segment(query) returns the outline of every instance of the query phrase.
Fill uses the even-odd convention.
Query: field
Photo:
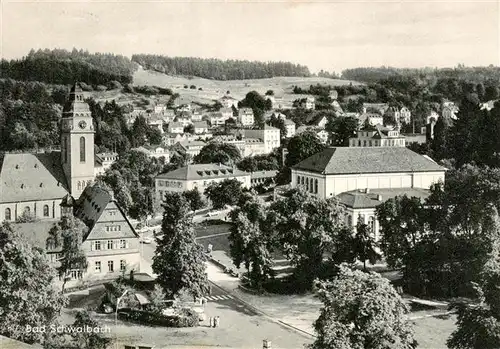
[[[337,86],[351,84],[360,84],[356,82],[344,80],[315,77],[306,78],[302,77],[279,77],[263,79],[243,80],[232,80],[224,81],[212,80],[195,77],[191,78],[183,77],[171,76],[160,73],[139,68],[134,74],[134,85],[146,85],[170,88],[181,95],[180,103],[185,103],[194,101],[204,103],[212,103],[214,99],[218,99],[229,91],[231,96],[240,100],[249,92],[254,90],[264,95],[267,90],[273,90],[276,97],[283,97],[285,104],[289,104],[299,96],[292,94],[292,86],[306,87],[317,84],[323,84]],[[194,85],[197,89],[184,88],[185,85],[189,86]]]

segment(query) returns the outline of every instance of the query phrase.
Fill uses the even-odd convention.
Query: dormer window
[[[38,164],[36,164],[35,163],[34,168],[38,168]]]

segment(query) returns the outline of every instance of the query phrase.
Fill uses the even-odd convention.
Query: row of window
[[[83,180],[82,181],[78,181],[77,184],[77,189],[80,190],[84,190],[86,186],[91,184],[91,180],[86,180],[88,181]]]
[[[300,185],[305,186],[307,191],[311,193],[317,194],[318,192],[318,179],[315,179],[302,176],[297,176],[297,184]]]
[[[167,181],[159,180],[158,183],[159,186],[172,187],[176,188],[180,188],[182,187],[182,183],[178,181]]]
[[[107,272],[110,273],[114,272],[115,270],[115,265],[113,260],[107,262]],[[94,269],[96,273],[101,273],[102,271],[102,265],[101,261],[96,261],[94,265]],[[120,260],[119,269],[121,271],[125,271],[126,269],[126,261],[124,260]]]
[[[113,225],[109,226],[106,226],[106,231],[121,231],[121,226],[119,225]]]
[[[128,248],[129,244],[128,243],[125,239],[120,239],[122,240],[106,240],[102,241],[98,240],[94,241],[91,241],[91,251],[109,250],[116,249],[124,249]]]
[[[374,231],[375,233],[375,218],[374,216],[370,216],[369,215],[367,223],[365,220],[365,215],[359,213],[357,222],[366,223],[373,233]],[[346,222],[347,226],[353,226],[353,217],[350,215],[346,215]]]
[[[403,139],[397,139],[395,140],[380,140],[382,141],[374,140],[376,141],[368,140],[370,141],[365,140],[361,141],[362,140],[358,140],[357,144],[359,147],[364,146],[362,147],[370,146],[368,147],[377,146],[390,146],[401,145],[405,145],[405,140]],[[351,145],[356,146],[356,142],[354,139]]]
[[[10,208],[6,208],[4,214],[4,219],[7,221],[11,221],[12,219],[12,212]],[[43,208],[43,217],[48,217],[50,216],[50,212],[49,205],[44,205]],[[28,206],[26,206],[23,212],[26,214],[31,214],[31,208]]]

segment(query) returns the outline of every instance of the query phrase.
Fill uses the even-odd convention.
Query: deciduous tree
[[[205,190],[205,195],[209,198],[212,203],[214,209],[219,209],[223,208],[227,205],[233,206],[238,204],[242,196],[243,192],[242,183],[236,179],[225,179],[224,181],[211,183]]]

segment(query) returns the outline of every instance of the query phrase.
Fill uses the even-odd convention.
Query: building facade
[[[242,108],[238,110],[238,121],[241,125],[246,126],[252,126],[254,123],[254,114],[252,109],[250,108]]]
[[[406,144],[405,137],[401,135],[398,129],[391,129],[384,127],[380,125],[376,125],[374,130],[366,130],[358,131],[355,137],[349,139],[349,146],[352,147],[405,147]]]
[[[280,131],[279,129],[265,124],[262,129],[245,129],[241,130],[242,135],[246,138],[255,138],[260,139],[264,142],[266,154],[271,153],[275,148],[279,148],[281,144]]]

